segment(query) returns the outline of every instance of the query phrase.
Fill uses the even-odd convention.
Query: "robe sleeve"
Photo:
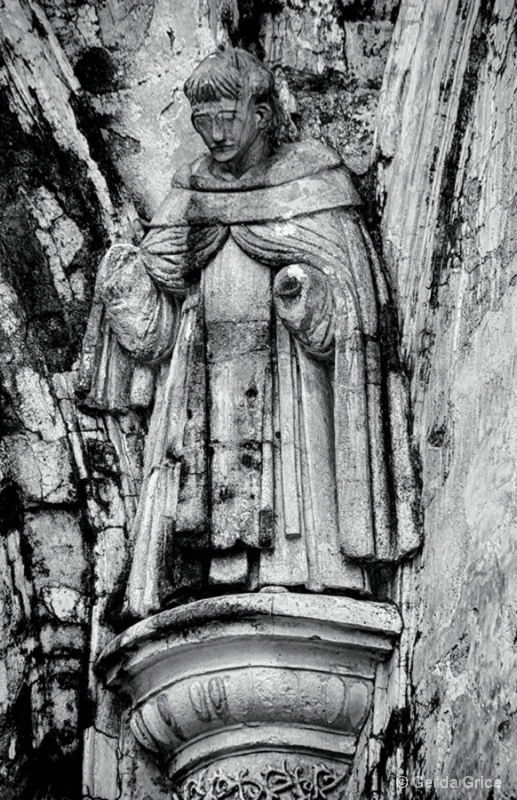
[[[146,262],[153,260],[152,256],[139,248],[129,244],[119,244],[112,247],[106,255],[101,266],[97,287],[98,295],[104,306],[108,324],[116,336],[119,343],[132,357],[135,361],[145,363],[157,363],[170,353],[174,340],[178,308],[178,302],[173,296],[159,290],[149,273]]]
[[[148,233],[138,247],[128,244],[116,244],[106,254],[99,269],[92,308],[83,345],[78,390],[82,405],[91,410],[121,412],[133,407],[147,407],[153,399],[155,365],[165,360],[173,350],[182,303],[191,285],[198,280],[198,273],[223,244],[228,235],[228,227],[219,224],[188,226],[183,222],[161,224],[160,210],[148,229]]]
[[[146,408],[152,401],[154,393],[155,364],[165,359],[173,348],[181,300],[185,293],[185,285],[176,264],[171,265],[145,248],[126,244],[116,244],[107,252],[100,266],[95,289],[94,300],[84,339],[79,372],[78,397],[80,403],[90,411],[107,411],[120,414],[131,408]],[[167,289],[162,290],[152,273],[167,274]]]

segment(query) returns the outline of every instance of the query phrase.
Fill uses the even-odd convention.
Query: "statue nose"
[[[219,142],[224,139],[224,133],[223,126],[215,119],[212,124],[212,136],[213,140]]]

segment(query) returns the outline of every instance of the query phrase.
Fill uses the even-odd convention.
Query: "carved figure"
[[[406,416],[406,396],[390,330],[391,306],[386,282],[361,216],[361,200],[336,152],[316,141],[279,145],[283,118],[270,70],[245,51],[230,49],[207,57],[185,83],[194,126],[210,153],[178,171],[140,246],[115,244],[100,266],[94,307],[85,340],[82,379],[88,406],[113,413],[153,403],[146,445],[144,479],[133,531],[133,556],[127,592],[128,609],[140,618],[163,608],[175,596],[191,597],[239,587],[251,590],[273,585],[319,591],[370,592],[366,564],[398,560],[419,545]]]

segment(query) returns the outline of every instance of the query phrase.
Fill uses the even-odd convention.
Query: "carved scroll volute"
[[[223,797],[223,787],[243,793],[239,797],[255,800],[254,792],[282,787],[286,797],[310,797],[310,785],[332,800],[346,780],[353,757],[358,736],[370,710],[377,665],[387,657],[400,630],[400,619],[394,607],[344,598],[285,594],[240,595],[201,601],[159,615],[128,630],[106,649],[99,664],[110,686],[122,688],[132,696],[131,729],[142,746],[165,762],[175,793],[184,800],[199,800],[203,797]]]

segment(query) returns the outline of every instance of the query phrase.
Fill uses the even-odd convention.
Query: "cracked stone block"
[[[77,598],[83,589],[84,573],[86,565],[81,527],[78,517],[69,511],[56,510],[48,511],[43,510],[28,514],[23,535],[31,550],[31,568],[36,590],[64,585],[76,594],[67,596]]]
[[[380,88],[390,44],[393,26],[389,21],[378,21],[374,22],[346,22],[345,27],[345,50],[349,76],[355,78],[361,86],[370,86]]]
[[[41,185],[34,193],[29,202],[30,208],[40,227],[44,230],[48,230],[51,226],[64,212],[54,195],[45,187]]]
[[[66,503],[75,500],[75,488],[72,470],[69,458],[66,438],[56,441],[43,441],[39,435],[30,433],[6,436],[0,445],[0,456],[9,467],[10,476],[20,486],[28,503],[32,504],[49,503]]]
[[[87,619],[87,608],[85,596],[77,590],[66,586],[46,586],[41,589],[40,596],[46,610],[54,617],[61,622],[76,623],[84,623]]]

